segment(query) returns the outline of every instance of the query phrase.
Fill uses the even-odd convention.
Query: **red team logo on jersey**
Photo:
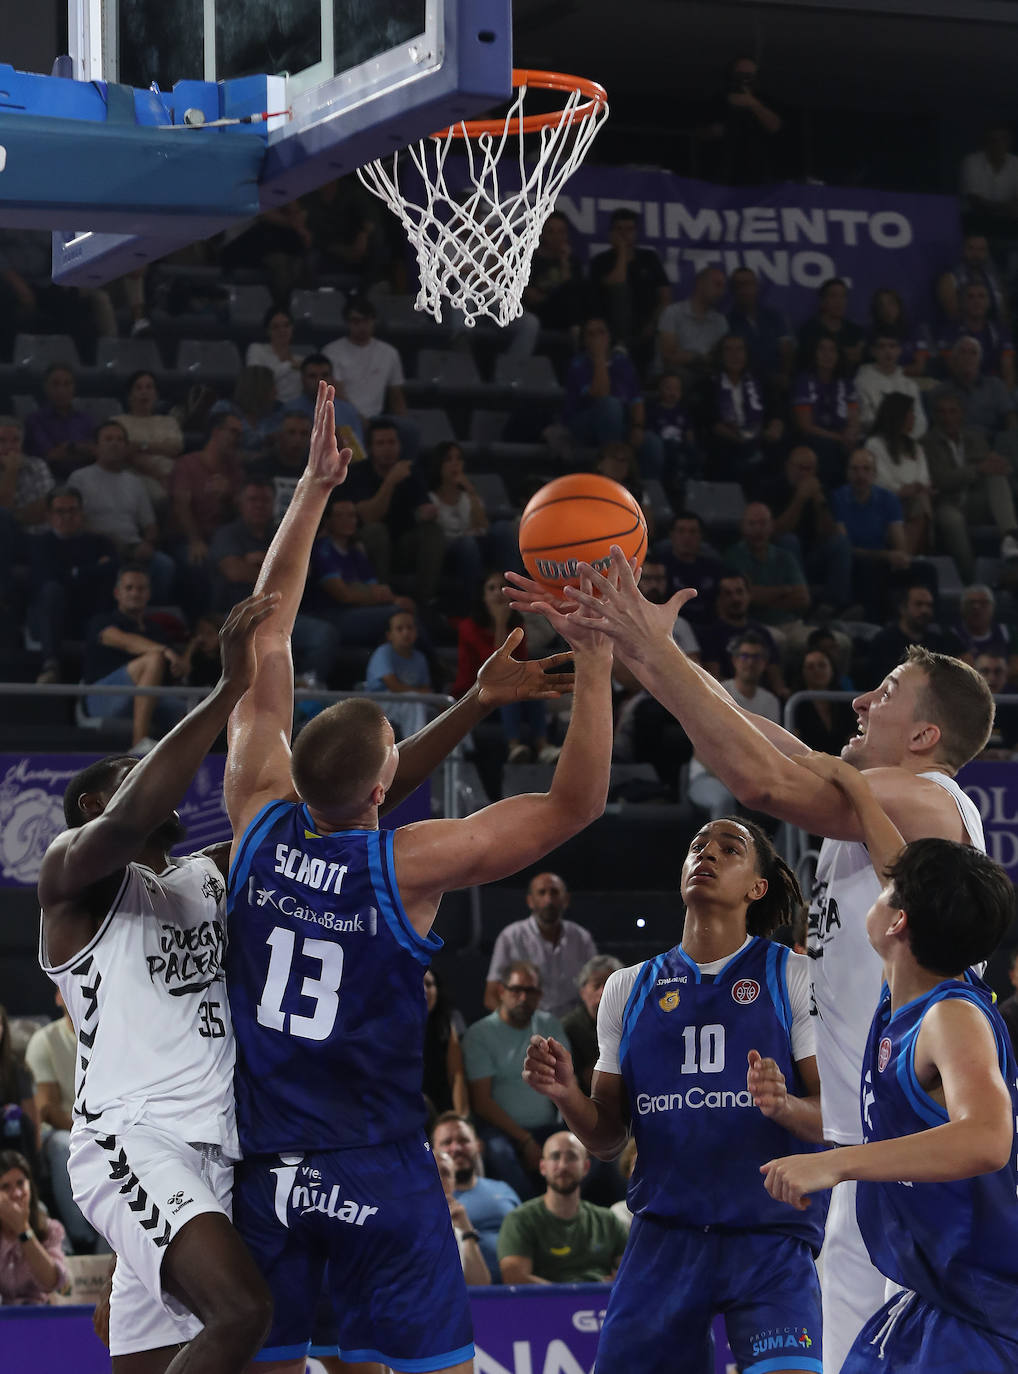
[[[760,984],[753,978],[744,978],[737,981],[732,988],[733,1001],[741,1005],[749,1005],[756,1000],[760,992]]]
[[[890,1059],[892,1047],[889,1037],[884,1037],[880,1042],[878,1050],[878,1071],[883,1072],[885,1069]]]

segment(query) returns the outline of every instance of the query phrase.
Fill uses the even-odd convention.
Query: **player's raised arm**
[[[230,718],[228,761],[224,781],[226,806],[235,834],[240,834],[266,800],[290,796],[289,749],[293,710],[293,678],[290,638],[304,589],[312,550],[330,492],[345,480],[352,452],[337,447],[333,404],[335,389],[322,381],[319,385],[308,463],[262,564],[255,589],[256,593],[274,593],[278,598],[278,612],[256,638],[257,668],[253,684]]]
[[[1014,1115],[1011,1099],[1001,1074],[996,1043],[988,1021],[979,1009],[964,1001],[946,1000],[932,1007],[924,1018],[915,1045],[915,1071],[921,1081],[939,1076],[948,1120],[945,1124],[892,1139],[842,1147],[819,1154],[785,1157],[760,1167],[770,1195],[800,1209],[808,1205],[808,1196],[843,1181],[931,1183],[950,1182],[1000,1170],[1007,1164],[1014,1147]]]
[[[271,593],[253,596],[234,607],[220,632],[222,674],[214,690],[135,766],[100,813],[98,798],[81,798],[80,807],[86,814],[93,808],[93,819],[58,836],[44,856],[39,877],[39,899],[44,911],[53,904],[76,898],[93,883],[118,871],[136,857],[141,846],[182,799],[200,765],[254,676],[254,636],[278,606],[278,598]]]
[[[901,834],[879,802],[866,776],[844,760],[819,752],[808,751],[796,757],[795,763],[814,776],[832,783],[842,791],[852,806],[861,827],[863,840],[867,847],[870,859],[879,879],[883,883],[887,869],[904,846],[905,842]]]
[[[612,738],[611,681],[612,652],[605,637],[561,616],[557,627],[572,647],[575,666],[574,702],[567,736],[548,792],[504,799],[465,819],[423,822],[405,827],[397,833],[396,862],[400,890],[410,919],[420,933],[429,930],[442,892],[495,880],[521,870],[558,846],[603,814],[609,784]]]

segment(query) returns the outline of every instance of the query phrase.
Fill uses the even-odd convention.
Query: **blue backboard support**
[[[158,95],[172,123],[181,124],[184,108],[200,107],[209,119],[290,107],[292,118],[242,128],[150,131],[154,152],[180,163],[163,204],[139,206],[99,143],[99,169],[91,206],[80,205],[54,236],[54,280],[65,284],[96,285],[297,196],[457,120],[472,117],[507,99],[511,92],[511,0],[310,0],[321,7],[320,34],[308,32],[306,0],[291,0],[289,8],[304,23],[294,47],[310,65],[293,72],[248,73],[243,63],[273,55],[259,30],[246,50],[236,31],[237,14],[261,22],[265,11],[258,0],[206,0],[198,7],[217,24],[205,34],[200,71],[188,66],[170,93]],[[125,18],[146,10],[160,16],[168,0],[113,0],[70,0],[74,86],[97,90],[110,97],[145,79],[142,41],[131,47]],[[220,193],[212,206],[199,193],[199,162],[208,161],[202,147],[225,146],[219,177]],[[70,131],[70,144],[80,150],[100,136],[85,123]],[[0,109],[0,144],[19,115]],[[178,147],[166,152],[166,139],[193,153],[193,178]],[[0,222],[4,222],[3,177],[0,173]],[[257,164],[257,188],[250,187],[251,163]],[[224,28],[223,16],[233,15],[234,31]],[[134,87],[136,106],[149,93]],[[55,228],[52,216],[37,223]],[[130,54],[131,71],[120,69]],[[212,166],[200,176],[217,176]]]

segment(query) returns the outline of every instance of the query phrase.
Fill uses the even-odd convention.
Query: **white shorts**
[[[824,1243],[818,1263],[821,1281],[823,1324],[823,1374],[838,1374],[856,1337],[864,1324],[885,1302],[889,1281],[872,1265],[857,1223],[856,1210],[856,1184],[854,1180],[837,1184],[833,1190],[826,1226]]]
[[[139,1124],[113,1135],[90,1128],[72,1130],[68,1169],[75,1201],[91,1225],[104,1237],[117,1256],[110,1306],[110,1355],[123,1355],[187,1343],[202,1329],[200,1321],[161,1287],[161,1265],[168,1245],[189,1220],[204,1213],[215,1212],[231,1218],[233,1167],[217,1146],[187,1144],[166,1132]]]

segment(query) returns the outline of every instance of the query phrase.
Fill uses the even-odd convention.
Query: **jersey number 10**
[[[680,1070],[682,1074],[709,1073],[722,1073],[725,1066],[725,1027],[721,1024],[709,1024],[698,1028],[692,1025],[685,1026],[682,1033],[683,1052]]]
[[[270,950],[269,965],[263,990],[257,1008],[258,1024],[277,1031],[314,1041],[322,1041],[328,1038],[335,1024],[339,1005],[338,991],[342,980],[344,960],[343,949],[334,942],[310,938],[302,939],[300,955],[314,960],[321,966],[320,977],[304,976],[300,996],[312,999],[315,1004],[313,1016],[282,1012],[282,1003],[289,982],[294,960],[296,937],[293,931],[275,926],[267,939]]]

